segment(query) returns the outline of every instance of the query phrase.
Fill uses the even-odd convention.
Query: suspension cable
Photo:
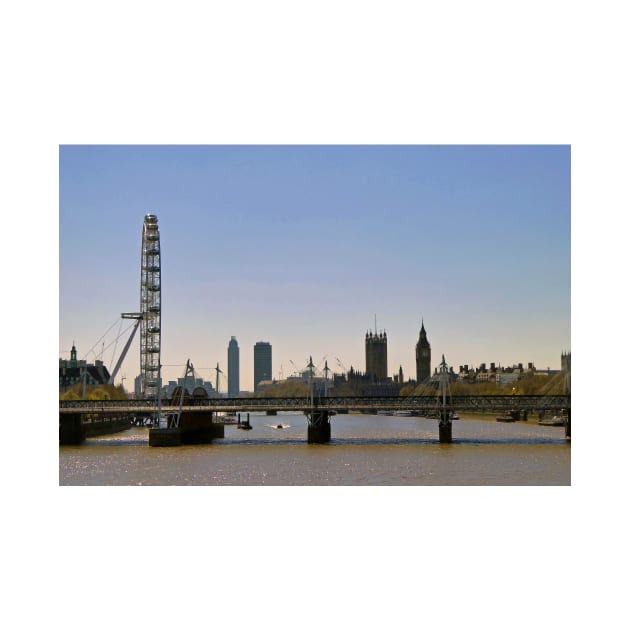
[[[114,359],[116,351],[118,341],[121,335],[121,331],[123,323],[123,319],[121,317],[119,328],[118,335],[115,339],[115,342],[110,363],[111,366],[115,365],[114,364]]]
[[[87,352],[84,356],[84,359],[87,359],[88,356],[98,344],[104,338],[119,321],[120,318],[116,318],[116,319],[113,323],[107,330],[95,343]]]

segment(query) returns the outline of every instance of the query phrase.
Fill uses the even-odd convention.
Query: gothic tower
[[[416,368],[417,382],[421,383],[431,377],[431,350],[430,345],[427,339],[426,332],[422,320],[422,324],[419,336],[419,340],[416,345]]]
[[[375,382],[387,380],[387,337],[386,332],[376,333],[372,334],[372,330],[366,333],[365,340],[366,362],[366,375],[371,375]]]

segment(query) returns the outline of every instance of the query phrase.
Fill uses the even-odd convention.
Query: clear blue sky
[[[81,359],[101,354],[102,342],[86,355],[123,311],[139,310],[140,247],[143,218],[148,211],[158,216],[162,250],[162,358],[165,381],[182,375],[188,357],[203,377],[214,380],[212,365],[227,369],[227,344],[234,334],[241,351],[241,389],[253,389],[253,344],[261,339],[273,345],[273,373],[288,375],[312,356],[317,364],[327,355],[329,366],[338,371],[337,357],[347,367],[365,370],[364,333],[376,324],[388,333],[388,370],[391,375],[402,365],[405,376],[415,376],[415,348],[422,317],[432,348],[433,368],[443,353],[449,365],[531,362],[539,368],[559,368],[561,351],[570,349],[570,147],[561,146],[61,146],[60,153],[60,357],[67,357],[74,340]],[[139,339],[121,369],[128,388],[139,371]],[[110,366],[125,342],[104,352],[103,360]],[[109,344],[119,329],[117,323],[105,341]]]

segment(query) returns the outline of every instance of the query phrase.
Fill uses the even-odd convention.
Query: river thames
[[[461,419],[453,421],[453,444],[440,444],[438,440],[438,420],[424,418],[376,415],[337,415],[332,418],[332,442],[322,445],[306,444],[307,423],[304,415],[281,413],[276,416],[250,414],[252,431],[243,431],[232,425],[225,426],[225,438],[216,440],[213,444],[162,448],[148,447],[148,428],[135,428],[116,434],[87,439],[81,446],[59,446],[59,485],[142,485],[309,486],[429,485],[474,486],[567,486],[571,484],[571,449],[563,428],[538,425],[536,421],[505,423],[496,422],[494,417],[461,415]]]

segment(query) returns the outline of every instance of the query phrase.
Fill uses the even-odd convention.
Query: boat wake
[[[284,429],[292,427],[290,426],[292,425],[286,424],[274,424],[276,425],[269,424],[265,424],[265,426],[266,426],[273,429]]]

